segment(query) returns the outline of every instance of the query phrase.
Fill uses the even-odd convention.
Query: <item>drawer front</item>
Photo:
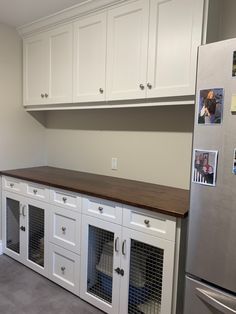
[[[103,220],[109,221],[115,223],[122,224],[122,207],[116,203],[92,197],[84,197],[83,199],[83,203],[82,207],[83,213],[92,216],[97,217]]]
[[[49,248],[49,278],[66,289],[78,295],[79,295],[79,290],[80,268],[80,260],[79,256],[71,252],[50,243]]]
[[[50,190],[50,201],[55,205],[70,209],[78,211],[81,211],[81,197],[77,194],[73,193],[69,193],[65,191],[57,190]]]
[[[176,218],[174,217],[164,215],[160,214],[155,214],[149,211],[144,210],[136,208],[123,208],[123,225],[129,228],[139,231],[144,232],[157,237],[173,241],[175,241],[176,223]]]
[[[50,212],[50,229],[49,233],[50,241],[64,248],[72,251],[79,255],[80,249],[80,243],[81,221],[81,214],[69,210],[56,207],[52,207],[52,209]]]
[[[49,189],[41,185],[40,185],[33,183],[27,182],[26,184],[25,182],[26,188],[26,195],[33,198],[38,199],[42,201],[49,201]]]
[[[19,193],[23,193],[23,185],[21,181],[20,183],[20,180],[14,178],[8,177],[2,177],[2,185],[3,189],[13,192]]]

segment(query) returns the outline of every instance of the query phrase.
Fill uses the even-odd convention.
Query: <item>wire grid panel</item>
[[[112,232],[96,227],[89,225],[89,231],[88,264],[87,291],[102,300],[112,304],[112,294],[113,272],[113,256],[114,234]]]
[[[130,268],[129,287],[129,300],[128,313],[137,314],[161,314],[162,283],[163,273],[163,266],[164,250],[135,240],[131,240]]]
[[[28,254],[28,258],[35,263],[43,267],[44,267],[44,210],[40,208],[33,206],[29,205],[28,214],[28,223],[29,233]]]
[[[19,201],[10,198],[6,198],[6,222],[7,230],[6,235],[7,239],[6,244],[7,248],[19,254],[20,252],[20,232],[19,234],[20,226],[20,218],[19,211],[20,205]]]

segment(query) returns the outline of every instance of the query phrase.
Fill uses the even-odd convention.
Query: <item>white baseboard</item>
[[[2,241],[0,239],[0,255],[4,254],[3,253],[2,246]]]

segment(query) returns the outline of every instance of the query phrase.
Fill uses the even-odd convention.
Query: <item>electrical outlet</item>
[[[111,161],[111,169],[113,170],[117,170],[117,158],[115,157],[113,157]]]

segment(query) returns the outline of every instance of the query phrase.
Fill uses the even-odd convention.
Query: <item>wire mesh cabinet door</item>
[[[48,241],[48,232],[47,230],[49,222],[48,223],[49,210],[48,205],[38,201],[34,200],[30,200],[25,198],[23,206],[23,213],[26,218],[25,229],[25,237],[26,237],[24,242],[25,246],[25,259],[24,264],[41,274],[46,275],[48,268],[48,249],[47,245]]]
[[[118,313],[119,307],[119,301],[120,279],[122,277],[120,273],[120,252],[121,226],[109,222],[103,221],[97,218],[83,215],[82,222],[82,250],[83,254],[81,256],[81,291],[80,296],[87,301],[105,312],[114,314]]]
[[[2,228],[3,232],[2,236],[3,238],[3,252],[6,254],[19,261],[22,261],[23,252],[22,243],[22,239],[23,233],[20,227],[23,227],[24,221],[22,214],[22,199],[19,195],[8,192],[2,192]]]
[[[120,314],[126,313],[133,314],[171,314],[172,298],[172,289],[174,262],[174,242],[163,239],[126,228],[123,228],[123,238],[121,249],[122,253],[121,264],[121,268],[124,272],[124,276],[121,282],[120,307]]]

